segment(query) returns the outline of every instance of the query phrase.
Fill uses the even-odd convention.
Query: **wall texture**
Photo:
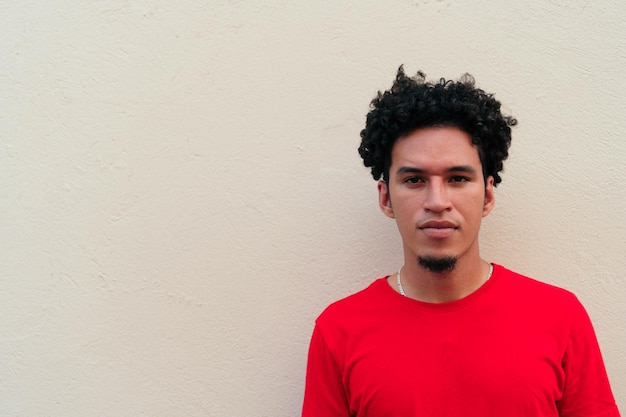
[[[493,212],[483,225],[483,257],[576,292],[593,318],[619,405],[626,411],[626,256],[626,192],[620,181],[626,177],[626,32],[626,2],[615,0],[565,0],[474,2],[441,0],[363,1],[141,1],[107,0],[99,2],[4,0],[0,17],[0,313],[0,416],[146,416],[285,417],[299,414],[308,341],[315,317],[330,302],[367,285],[374,278],[396,270],[401,260],[399,239],[393,223],[378,212],[375,185],[355,152],[369,103],[378,89],[389,88],[398,65],[436,77],[455,78],[470,71],[481,87],[495,94],[520,121]]]

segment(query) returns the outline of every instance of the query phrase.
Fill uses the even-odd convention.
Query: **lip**
[[[419,230],[423,232],[427,236],[431,238],[438,239],[443,239],[449,237],[453,235],[457,229],[457,227],[455,223],[445,220],[431,220],[426,222],[425,222],[418,225]]]

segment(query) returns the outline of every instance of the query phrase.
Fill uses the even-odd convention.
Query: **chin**
[[[417,261],[419,265],[423,268],[436,273],[443,273],[452,271],[456,267],[457,261],[457,257],[448,255],[427,255],[423,256],[418,256]]]

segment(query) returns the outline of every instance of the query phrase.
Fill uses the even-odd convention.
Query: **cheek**
[[[472,223],[476,222],[480,223],[481,219],[486,215],[484,202],[481,195],[481,199],[472,199],[470,203],[466,202],[455,205],[456,209],[465,220],[467,222]]]
[[[398,228],[402,232],[410,232],[410,230],[415,228],[415,225],[419,216],[419,209],[405,204],[397,204],[393,206],[393,210],[394,218]]]
[[[485,209],[485,205],[479,205],[472,207],[468,213],[469,218],[467,220],[476,223],[477,228],[478,227],[482,221],[482,220],[488,213]]]
[[[418,198],[414,198],[410,199],[406,198],[404,199],[398,199],[393,202],[392,201],[392,205],[396,219],[400,218],[402,222],[414,221],[419,215],[422,205]]]

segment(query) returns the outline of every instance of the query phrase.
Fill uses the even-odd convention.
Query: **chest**
[[[556,406],[562,392],[564,377],[562,368],[563,342],[558,331],[528,318],[502,317],[468,317],[462,314],[443,314],[406,317],[396,323],[379,323],[362,332],[346,352],[344,367],[344,381],[353,409],[360,415],[385,415],[376,413],[391,409],[388,404],[394,404],[394,409],[417,416],[422,415],[454,416],[467,415],[468,409],[475,415],[557,415]],[[514,414],[504,412],[513,409]]]

